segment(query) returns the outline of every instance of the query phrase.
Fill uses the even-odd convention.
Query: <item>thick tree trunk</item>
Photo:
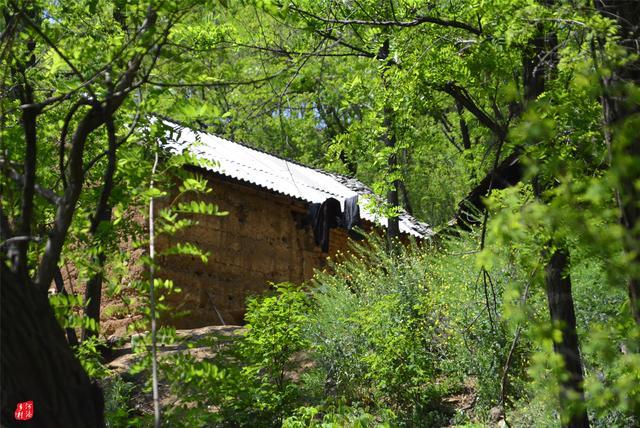
[[[48,301],[47,294],[32,284],[24,284],[2,263],[0,267],[0,295],[1,299],[0,338],[2,351],[0,355],[1,397],[1,423],[4,427],[17,425],[14,414],[18,403],[32,400],[34,411],[32,420],[18,423],[25,427],[104,427],[103,411],[104,407],[102,392],[96,384],[91,382],[67,343],[64,333],[57,321]]]
[[[554,351],[561,356],[568,375],[567,379],[561,380],[560,403],[562,411],[571,414],[568,423],[562,425],[571,428],[580,428],[590,426],[586,410],[580,407],[576,409],[575,403],[580,405],[584,402],[583,373],[576,326],[576,320],[571,287],[569,255],[565,248],[559,248],[553,253],[546,266],[546,291],[549,310],[553,324],[559,327],[562,334],[559,342],[554,342]]]

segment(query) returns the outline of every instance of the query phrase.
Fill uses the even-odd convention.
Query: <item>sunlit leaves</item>
[[[196,257],[200,259],[203,263],[207,263],[208,259],[209,253],[204,251],[194,244],[188,243],[178,243],[162,251],[159,255],[166,256],[172,255],[191,256]]]
[[[192,201],[188,203],[179,203],[177,206],[177,211],[181,213],[208,215],[224,216],[229,213],[225,211],[219,211],[217,205],[212,203],[208,203],[203,201]]]

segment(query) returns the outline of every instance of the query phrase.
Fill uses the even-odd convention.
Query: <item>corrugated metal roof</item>
[[[216,162],[212,165],[207,165],[206,169],[234,179],[251,183],[260,187],[307,202],[320,203],[331,197],[340,201],[343,207],[346,199],[356,195],[373,195],[372,191],[362,183],[355,179],[314,169],[219,137],[211,134],[197,131],[171,122],[164,121],[173,130],[167,137],[166,148],[175,153],[183,153],[185,150],[192,155],[207,162]],[[418,221],[406,213],[401,213],[400,218],[400,231],[421,238],[430,236],[434,233],[427,224]],[[369,221],[383,226],[387,226],[387,219],[371,211],[365,198],[358,198],[362,217]]]

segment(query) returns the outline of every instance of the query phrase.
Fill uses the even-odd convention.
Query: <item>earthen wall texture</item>
[[[230,212],[227,216],[193,216],[200,224],[172,237],[158,239],[158,252],[178,242],[192,242],[211,254],[205,264],[198,257],[186,256],[168,256],[161,258],[159,276],[165,279],[171,279],[182,292],[167,296],[167,302],[172,308],[172,314],[187,312],[185,316],[176,316],[162,321],[178,328],[195,328],[209,325],[230,324],[243,324],[246,297],[263,293],[271,289],[270,283],[285,282],[302,283],[312,277],[315,269],[324,269],[328,257],[347,250],[348,240],[346,231],[339,229],[331,229],[329,253],[323,253],[315,243],[310,226],[303,223],[307,213],[305,203],[264,190],[217,177],[211,176],[209,180],[212,192],[203,197],[209,202],[217,204],[221,210]]]

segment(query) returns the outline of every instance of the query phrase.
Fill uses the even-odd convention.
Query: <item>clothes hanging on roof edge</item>
[[[323,252],[328,252],[329,246],[329,239],[330,229],[337,227],[340,225],[342,213],[340,203],[336,198],[329,198],[320,204],[312,204],[310,211],[316,213],[312,217],[312,227],[316,244],[320,246]]]
[[[362,234],[352,229],[360,223],[360,212],[358,204],[358,197],[357,195],[345,200],[345,209],[342,213],[340,202],[334,198],[329,198],[322,203],[314,203],[309,206],[309,216],[316,244],[320,246],[323,252],[328,252],[329,248],[330,228],[343,227],[349,231],[349,236],[355,239],[363,239]]]
[[[360,217],[360,209],[358,203],[358,195],[354,196],[346,199],[344,205],[344,211],[341,218],[342,226],[343,227],[348,230],[349,235],[352,239],[359,240],[364,239],[364,235],[356,230],[354,230],[354,227],[359,226],[361,218]]]

